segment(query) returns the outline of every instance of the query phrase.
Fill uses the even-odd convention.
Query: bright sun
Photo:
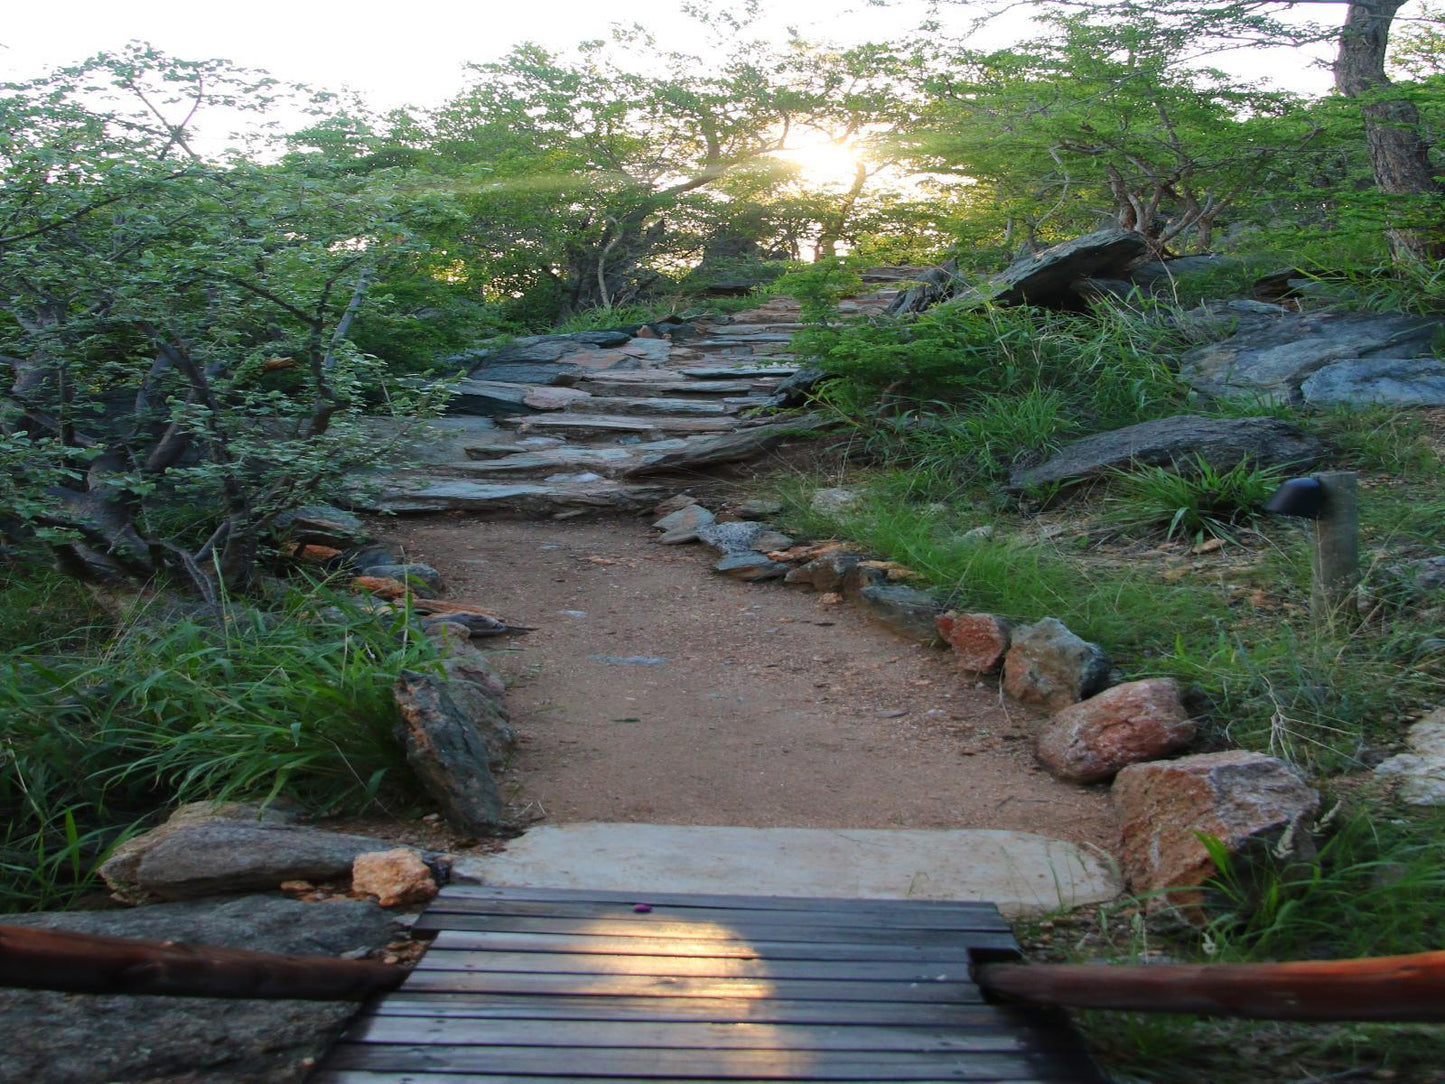
[[[821,141],[797,146],[777,152],[778,157],[798,167],[801,179],[817,186],[846,186],[852,182],[859,159],[856,148],[842,143]]]

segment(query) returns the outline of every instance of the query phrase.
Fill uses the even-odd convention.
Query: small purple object
[[[646,903],[636,903],[633,908],[634,912],[639,913],[650,913],[653,909],[651,905]]]

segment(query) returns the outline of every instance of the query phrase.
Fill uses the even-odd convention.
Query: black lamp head
[[[1317,478],[1303,477],[1286,480],[1265,504],[1265,511],[1282,515],[1313,519],[1319,518],[1323,511],[1325,500],[1325,488]]]

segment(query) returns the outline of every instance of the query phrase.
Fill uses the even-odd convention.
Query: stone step
[[[766,377],[755,380],[695,380],[684,378],[615,381],[608,378],[600,378],[579,383],[578,387],[600,398],[640,395],[645,396],[713,396],[746,394],[754,391],[759,383],[771,383]]]
[[[773,896],[990,901],[1006,915],[1037,915],[1115,899],[1123,888],[1108,859],[1069,842],[1030,833],[982,829],[908,829],[760,828],[578,822],[535,827],[498,853],[459,858],[453,866],[454,883],[523,886],[529,889],[565,888],[632,893],[641,900],[649,893],[747,894]]]
[[[524,417],[518,416],[499,418],[499,424],[527,433],[548,434],[585,434],[607,436],[641,435],[654,439],[659,435],[727,432],[736,426],[736,420],[730,417],[715,418],[651,417],[646,418],[562,413]]]
[[[582,484],[555,484],[535,483],[501,484],[442,477],[407,479],[375,496],[355,499],[356,507],[378,512],[403,514],[430,513],[456,510],[497,518],[533,518],[646,511],[675,490],[665,486],[629,484],[607,481]]]
[[[735,365],[725,366],[692,366],[679,368],[672,370],[689,378],[700,380],[722,380],[738,378],[771,377],[786,377],[794,374],[802,367],[797,364],[788,363],[768,364],[754,364],[740,363]],[[500,424],[505,424],[505,420],[500,420]]]
[[[664,415],[701,417],[705,416],[720,417],[736,413],[724,403],[664,397],[648,398],[615,395],[577,401],[565,411],[570,414],[607,414],[621,416],[647,416]],[[685,387],[691,387],[696,382],[683,382]]]
[[[761,332],[753,335],[736,335],[732,334],[713,336],[692,340],[685,344],[687,348],[697,350],[733,346],[787,346],[794,336],[790,333]]]

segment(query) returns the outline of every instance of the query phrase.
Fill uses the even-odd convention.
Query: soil
[[[494,660],[513,682],[507,700],[521,737],[517,755],[501,782],[521,820],[636,822],[770,827],[983,828],[1023,830],[1111,849],[1116,833],[1105,790],[1059,784],[1034,764],[1029,739],[1039,717],[1002,700],[995,685],[962,681],[947,652],[905,643],[846,605],[825,605],[817,594],[772,583],[744,584],[713,574],[710,548],[659,546],[645,521],[486,522],[467,517],[435,517],[384,525],[386,536],[443,573],[452,599],[474,602],[536,631],[501,644]]]

